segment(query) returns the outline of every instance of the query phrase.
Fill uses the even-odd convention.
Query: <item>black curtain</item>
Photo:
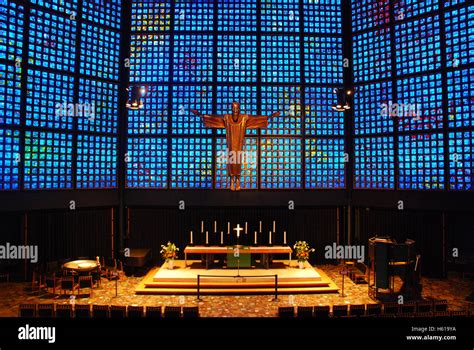
[[[23,245],[24,240],[23,235],[24,231],[23,227],[24,217],[24,213],[13,212],[9,213],[1,213],[0,216],[1,223],[0,236],[0,245],[4,246],[8,243],[16,246]],[[24,260],[6,260],[0,259],[0,271],[3,269],[8,270],[11,279],[13,280],[24,274],[25,266]]]
[[[1,225],[0,244],[4,246],[7,242],[13,245],[19,245],[23,244],[23,213],[1,213],[0,215]]]
[[[470,263],[474,262],[474,213],[470,212],[448,212],[446,215],[446,227],[447,231],[446,248],[447,260],[452,261],[460,261]],[[453,259],[453,249],[458,248],[458,257]]]
[[[258,244],[269,244],[269,231],[273,231],[273,221],[275,221],[276,233],[272,235],[272,243],[276,245],[283,245],[283,231],[287,232],[287,245],[293,245],[296,240],[305,240],[318,250],[312,256],[311,262],[321,262],[324,257],[324,246],[336,241],[337,208],[321,208],[288,210],[284,208],[186,208],[186,210],[179,210],[175,208],[129,208],[129,236],[125,243],[125,247],[136,248],[151,248],[156,262],[158,262],[161,245],[169,241],[177,244],[181,249],[190,243],[190,231],[193,231],[194,244],[205,244],[205,235],[201,231],[201,221],[204,221],[204,232],[208,231],[210,244],[220,244],[220,231],[224,232],[225,244],[237,244],[236,232],[232,230],[238,224],[243,228],[247,222],[247,236],[243,231],[238,243],[251,245],[254,241],[254,231],[260,232],[260,220],[262,224],[262,234],[258,234]],[[231,236],[227,235],[229,221],[231,228]],[[217,235],[214,231],[214,221],[217,221]]]
[[[28,213],[27,245],[38,245],[39,253],[39,261],[44,262],[69,258],[73,259],[82,256],[93,258],[100,256],[110,257],[112,249],[112,212],[110,208],[103,209],[71,210],[66,211],[36,212]]]

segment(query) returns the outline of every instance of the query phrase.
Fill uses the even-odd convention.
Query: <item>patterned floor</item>
[[[285,295],[280,296],[278,301],[272,301],[272,296],[204,296],[202,301],[198,302],[195,296],[163,296],[135,295],[134,291],[136,286],[142,278],[130,277],[124,277],[124,279],[118,282],[118,297],[115,296],[115,282],[103,279],[101,288],[94,289],[92,296],[84,295],[75,298],[75,303],[84,304],[133,305],[155,306],[178,305],[188,306],[199,305],[201,317],[275,317],[279,306],[287,306],[291,303],[301,306],[310,305],[321,305],[375,303],[368,296],[368,285],[357,285],[345,277],[344,292],[344,298],[339,294]],[[451,275],[446,279],[423,278],[423,298],[429,298],[448,299],[450,310],[474,310],[473,303],[467,302],[466,297],[474,291],[474,281],[470,278],[463,278],[458,275]],[[39,295],[28,290],[29,284],[25,283],[0,283],[0,317],[14,317],[18,315],[18,307],[20,303],[70,303],[70,296],[56,296],[44,293]],[[338,272],[340,267],[331,265],[319,266],[341,289],[342,283],[342,277]]]

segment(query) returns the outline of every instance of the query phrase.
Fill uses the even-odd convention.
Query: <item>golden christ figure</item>
[[[234,101],[232,104],[232,114],[216,115],[204,115],[195,110],[191,110],[195,115],[201,117],[206,127],[226,129],[226,141],[229,154],[232,154],[231,161],[227,161],[228,176],[230,177],[230,189],[233,191],[239,191],[241,188],[240,181],[242,166],[242,157],[234,155],[241,155],[243,150],[245,135],[247,129],[251,129],[264,128],[268,127],[268,119],[280,116],[279,112],[274,113],[269,116],[254,116],[240,113],[240,103]]]

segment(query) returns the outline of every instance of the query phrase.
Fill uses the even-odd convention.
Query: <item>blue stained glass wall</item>
[[[355,153],[354,176],[354,187],[358,189],[443,190],[472,190],[472,142],[474,99],[471,94],[474,78],[474,6],[463,0],[440,1],[436,0],[370,1],[353,0],[352,7],[355,94],[354,99],[354,145]]]
[[[24,182],[24,188],[30,190],[59,189],[73,189],[73,171],[72,167],[73,161],[72,155],[73,151],[73,135],[58,132],[34,131],[26,131],[25,136]]]
[[[356,138],[355,141],[355,183],[360,184],[362,188],[373,189],[395,189],[395,160],[394,141],[392,136],[379,136],[381,137],[363,138]]]
[[[121,27],[120,16],[121,18],[121,5],[119,1],[101,0],[83,0],[83,13],[86,19],[91,23],[95,23],[116,29],[120,29]]]
[[[213,49],[212,42],[212,37],[208,35],[203,35],[186,34],[182,35],[174,35],[174,53],[173,82],[207,82],[212,80]]]
[[[197,189],[208,188],[212,188],[212,177],[213,173],[212,168],[213,155],[212,148],[212,140],[209,138],[173,138],[171,149],[171,165],[170,184],[171,188],[192,188]]]
[[[84,24],[81,35],[82,39],[81,50],[81,74],[118,81],[119,59],[120,35],[118,32],[87,24]]]
[[[185,0],[180,0],[175,2],[175,29],[185,31],[212,31],[214,23],[214,0],[208,0],[195,1]]]
[[[108,136],[79,135],[77,149],[78,158],[77,161],[77,188],[112,188],[116,187],[117,179],[117,168],[116,164],[117,154],[117,138]]]
[[[121,22],[121,2],[78,0],[54,1],[50,0],[34,0],[30,2],[13,0],[1,0],[0,5],[0,93],[0,190],[50,190],[115,188],[117,183],[118,106],[119,78],[118,74]],[[29,19],[26,27],[25,18]]]
[[[306,139],[305,152],[306,169],[305,171],[306,183],[310,185],[311,188],[339,188],[344,187],[345,181],[345,164],[344,139]]]
[[[15,190],[19,189],[20,183],[20,162],[21,158],[20,147],[20,133],[18,130],[0,129],[0,190]]]
[[[333,88],[342,86],[344,69],[341,0],[298,1],[290,0],[235,1],[225,0],[211,1],[171,0],[167,1],[133,1],[132,8],[130,85],[146,87],[147,91],[143,99],[145,106],[141,111],[128,111],[129,160],[126,185],[131,188],[224,189],[229,187],[226,164],[216,155],[226,150],[225,128],[213,129],[204,126],[203,121],[192,113],[191,108],[206,114],[221,115],[230,113],[232,101],[240,101],[242,113],[267,116],[279,111],[281,116],[270,118],[268,128],[247,130],[245,150],[257,156],[243,164],[241,184],[244,189],[340,189],[346,186],[345,166],[344,117],[330,109],[336,98]],[[144,157],[136,152],[141,139],[152,148],[156,139],[165,155]],[[328,155],[321,164],[312,157],[313,143]],[[159,180],[146,179],[155,164],[161,170]]]
[[[474,166],[474,131],[458,131],[449,133],[448,147],[449,153],[449,188],[452,190],[472,190],[473,186]]]
[[[12,125],[10,124],[18,125],[20,124],[21,92],[21,86],[22,70],[13,63],[0,63],[0,94],[3,98],[0,102],[0,125]]]
[[[166,188],[168,175],[167,166],[168,148],[166,139],[162,138],[128,138],[128,153],[129,160],[127,163],[127,187],[132,188]]]
[[[257,82],[258,77],[257,76],[258,69],[257,64],[257,37],[253,35],[249,36],[236,36],[227,35],[223,36],[218,36],[217,73],[217,82],[240,82],[244,83]]]
[[[67,17],[53,14],[32,8],[30,12],[29,51],[29,63],[46,68],[50,68],[64,71],[73,72],[74,70],[76,51],[76,22]]]

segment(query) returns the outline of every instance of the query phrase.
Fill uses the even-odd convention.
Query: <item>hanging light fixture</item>
[[[131,95],[128,100],[126,106],[129,109],[134,110],[138,110],[144,108],[144,104],[142,99],[146,94],[146,89],[145,87],[137,86],[132,86],[131,89],[127,89]]]
[[[347,91],[342,88],[336,88],[332,91],[337,95],[337,102],[336,104],[332,106],[332,109],[339,112],[343,112],[350,109],[351,107],[350,103],[349,98],[352,94],[352,90],[347,90]]]

